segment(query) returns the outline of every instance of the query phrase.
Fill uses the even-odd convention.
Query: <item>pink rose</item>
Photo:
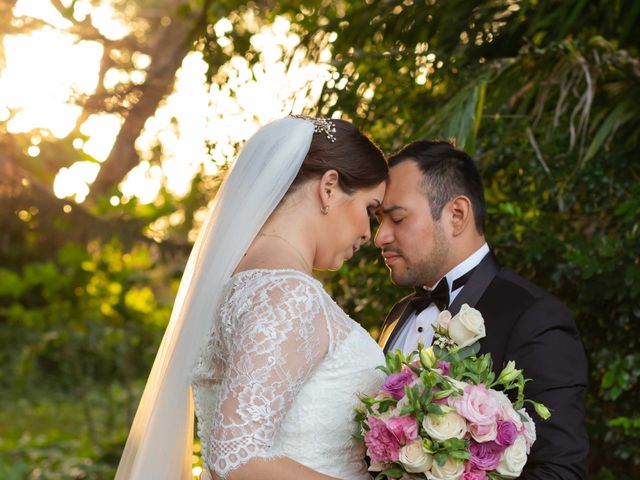
[[[386,423],[388,429],[396,438],[400,445],[406,445],[416,439],[418,435],[418,427],[416,419],[410,416],[396,416],[388,419],[387,424]]]
[[[495,443],[491,442],[487,443],[478,443],[472,440],[469,449],[472,458],[469,461],[470,465],[476,470],[488,471],[495,470],[498,466],[500,461],[502,449],[496,447]]]
[[[512,445],[514,443],[518,433],[516,426],[512,422],[508,421],[499,421],[497,427],[497,435],[495,440],[496,444],[505,447]]]
[[[373,462],[394,462],[399,460],[400,445],[395,435],[389,430],[384,422],[372,416],[367,419],[370,429],[364,436],[364,441],[367,448],[367,453]]]
[[[494,422],[490,424],[481,425],[470,423],[469,427],[469,431],[474,440],[481,443],[486,442],[495,441],[497,434],[497,424],[498,423]]]
[[[451,397],[450,403],[458,412],[462,416],[471,423],[480,426],[490,427],[495,424],[498,418],[500,405],[497,398],[482,384],[477,385],[467,385],[464,389],[464,395],[456,397]]]
[[[404,386],[412,383],[415,377],[413,373],[410,370],[406,369],[398,373],[389,375],[384,381],[381,388],[384,391],[390,394],[395,400],[399,400],[404,397]]]
[[[465,471],[460,480],[487,480],[486,471],[478,470],[473,467],[469,461],[465,467]]]
[[[446,331],[448,328],[452,317],[451,313],[447,310],[443,310],[445,311],[440,312],[438,316],[436,321],[440,328],[441,328]]]

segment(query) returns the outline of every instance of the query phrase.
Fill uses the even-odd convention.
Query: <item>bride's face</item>
[[[386,183],[382,182],[374,187],[362,188],[350,195],[341,191],[338,193],[339,197],[323,220],[325,220],[328,228],[324,229],[321,241],[318,246],[315,268],[326,270],[338,270],[345,261],[351,259],[358,249],[371,238],[370,221],[370,214],[380,206],[384,195]]]

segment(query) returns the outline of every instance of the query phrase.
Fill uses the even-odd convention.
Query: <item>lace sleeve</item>
[[[215,418],[209,444],[208,466],[223,478],[240,465],[255,457],[274,457],[280,455],[272,447],[274,438],[289,407],[301,387],[329,348],[329,331],[318,288],[307,279],[292,277],[269,282],[247,296],[245,301],[236,306],[235,319],[232,313],[223,344],[227,355],[225,372],[222,379],[219,406],[213,414]]]

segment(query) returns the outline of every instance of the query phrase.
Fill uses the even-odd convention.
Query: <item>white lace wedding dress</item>
[[[234,275],[230,280],[219,314],[218,331],[213,332],[194,372],[194,398],[204,464],[223,478],[240,465],[253,458],[288,457],[319,472],[343,479],[370,479],[364,459],[364,446],[352,437],[355,430],[354,409],[358,403],[357,393],[371,394],[377,391],[384,375],[374,368],[384,362],[382,351],[366,331],[346,315],[329,296],[318,281],[303,273],[291,270],[248,270]]]

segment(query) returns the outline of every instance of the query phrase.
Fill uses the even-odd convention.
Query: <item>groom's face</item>
[[[422,286],[432,287],[445,273],[449,249],[446,234],[441,222],[433,219],[422,181],[423,176],[416,162],[412,160],[405,160],[390,169],[389,180],[382,205],[377,214],[379,225],[375,238],[375,243],[382,251],[382,255],[391,274],[391,279],[395,284],[403,286]]]

